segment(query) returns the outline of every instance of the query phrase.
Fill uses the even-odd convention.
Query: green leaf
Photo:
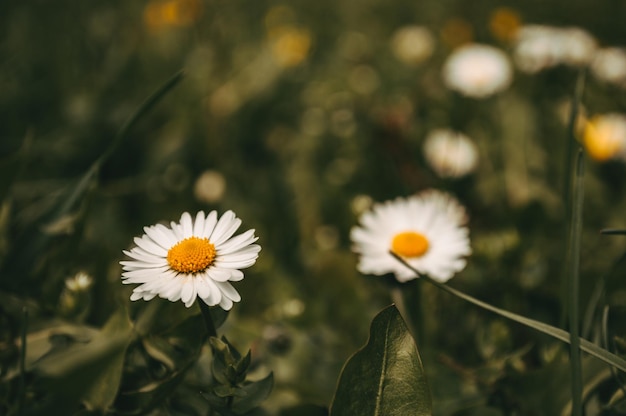
[[[82,400],[89,407],[102,409],[110,405],[117,393],[119,386],[124,355],[127,347],[132,339],[132,330],[124,310],[112,317],[101,331],[91,342],[82,345],[76,344],[58,353],[49,354],[38,362],[34,369],[41,375],[46,390],[49,394],[42,402],[35,405],[36,409],[32,414],[50,414],[50,410],[58,414],[69,414]]]
[[[143,102],[120,129],[111,143],[92,164],[76,183],[69,187],[66,192],[56,205],[36,224],[34,229],[24,234],[13,246],[20,248],[8,255],[10,269],[18,270],[32,270],[32,258],[38,258],[40,253],[49,245],[53,235],[71,228],[80,219],[80,215],[76,215],[80,208],[88,191],[96,181],[100,168],[111,157],[137,121],[160,101],[184,76],[184,71],[179,71],[162,85]]]
[[[259,406],[270,394],[272,390],[274,381],[272,372],[269,375],[259,381],[251,382],[242,386],[240,389],[245,394],[240,396],[236,396],[233,401],[232,408],[233,412],[237,414],[244,414]]]
[[[126,341],[121,348],[116,349],[109,360],[106,368],[94,381],[84,398],[84,402],[88,410],[105,410],[113,403],[119,389],[122,377],[125,356],[128,346],[132,340],[131,332],[132,326],[126,308],[118,308],[116,313],[110,318],[104,327],[99,336],[105,339],[116,336],[116,334],[126,334]]]
[[[347,361],[341,374],[330,411],[331,416],[385,416],[432,415],[432,409],[430,393],[419,354],[416,345],[396,307],[391,305],[379,313],[372,321],[368,343]]]

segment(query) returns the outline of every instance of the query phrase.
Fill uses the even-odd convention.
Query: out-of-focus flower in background
[[[489,27],[490,31],[496,39],[505,42],[509,42],[515,39],[517,32],[521,25],[522,20],[518,12],[511,8],[505,7],[501,7],[494,10],[491,15],[489,23]]]
[[[269,43],[272,54],[278,64],[284,67],[293,67],[302,63],[307,57],[310,51],[312,44],[312,37],[310,31],[296,22],[295,12],[289,6],[277,6],[270,9],[266,14],[264,19],[265,23],[267,39]]]
[[[464,19],[456,17],[454,17],[445,21],[440,31],[440,36],[443,43],[452,49],[471,42],[474,38],[474,32],[472,24],[468,21]]]
[[[441,282],[447,281],[466,266],[465,256],[471,254],[469,231],[466,226],[467,218],[464,207],[450,194],[435,190],[426,190],[416,195],[376,204],[360,217],[360,225],[353,228],[350,233],[354,251],[359,254],[358,270],[362,273],[378,275],[394,273],[398,281],[403,282],[417,278],[415,273],[399,262],[390,254],[390,250],[405,259],[409,264],[421,273]]]
[[[597,50],[590,67],[591,73],[598,79],[603,82],[616,85],[623,87],[626,87],[626,52],[624,49],[615,47],[608,47]]]
[[[435,47],[435,40],[433,35],[429,29],[422,26],[413,25],[402,27],[396,30],[393,35],[391,41],[391,49],[397,59],[407,65],[412,66],[417,66],[430,58],[434,51]]]
[[[90,289],[93,284],[93,278],[84,271],[80,271],[73,276],[65,280],[65,286],[59,298],[59,313],[66,318],[72,319],[78,321],[84,320],[87,316],[91,307],[91,298]]]
[[[203,9],[201,0],[152,0],[144,7],[144,22],[148,29],[155,32],[168,27],[181,27],[188,26],[194,23],[201,17]]]
[[[478,149],[475,143],[469,137],[462,133],[448,129],[437,129],[430,132],[427,136],[423,144],[423,152],[427,162],[437,175],[443,178],[456,178],[464,176],[474,171],[478,162]]]
[[[220,172],[212,170],[206,170],[196,180],[194,186],[194,197],[198,200],[209,204],[219,202],[222,198],[226,189],[226,179]]]
[[[141,284],[135,287],[131,296],[132,301],[140,299],[149,300],[158,295],[173,302],[180,300],[189,308],[198,297],[209,306],[219,305],[225,310],[231,309],[234,303],[242,299],[230,282],[243,280],[244,274],[239,270],[251,266],[255,263],[261,247],[253,243],[259,238],[254,236],[254,229],[232,237],[241,224],[241,220],[231,211],[227,211],[218,220],[217,211],[211,211],[207,216],[200,210],[194,221],[189,213],[183,213],[179,223],[171,222],[171,229],[161,224],[144,228],[145,234],[134,239],[136,247],[123,253],[134,260],[119,262],[123,267],[122,279],[124,284]]]
[[[575,67],[588,65],[593,59],[597,47],[597,43],[593,36],[583,29],[578,27],[561,28],[552,26],[538,25],[525,25],[519,29],[514,48],[515,61],[520,70],[529,73],[535,73],[559,65],[575,66]]]
[[[312,38],[308,29],[295,26],[285,26],[272,31],[269,37],[271,48],[273,55],[279,64],[285,67],[291,67],[296,66],[303,62],[307,57],[311,48],[312,42]]]
[[[469,97],[478,98],[484,98],[504,90],[510,86],[513,76],[512,69],[508,58],[504,52],[492,46],[480,44],[468,44],[454,50],[444,63],[443,72],[443,80],[447,87]]]
[[[615,113],[596,115],[586,122],[583,133],[583,142],[588,154],[597,161],[604,162],[613,159],[625,158],[626,154],[626,115]]]

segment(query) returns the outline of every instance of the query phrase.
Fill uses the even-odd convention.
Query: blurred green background
[[[467,268],[450,282],[453,286],[508,310],[564,327],[563,277],[567,209],[568,111],[580,68],[558,64],[533,73],[518,70],[515,62],[516,32],[525,25],[577,26],[587,31],[601,47],[626,45],[626,3],[620,0],[499,2],[488,1],[225,1],[184,0],[57,2],[4,0],[0,5],[0,272],[0,341],[4,408],[11,404],[23,304],[29,307],[29,331],[45,329],[60,319],[98,329],[128,301],[132,288],[121,285],[119,260],[145,225],[178,220],[183,211],[235,210],[246,228],[255,228],[263,249],[258,261],[235,286],[242,296],[222,330],[243,350],[252,347],[262,375],[273,369],[277,385],[266,406],[273,415],[299,404],[329,405],[343,361],[366,341],[370,319],[390,301],[391,277],[361,276],[355,269],[356,257],[350,250],[349,231],[369,204],[433,187],[453,192],[468,209],[473,252]],[[424,328],[419,347],[433,390],[435,414],[544,414],[541,409],[562,409],[568,395],[566,356],[549,340],[515,324],[505,322],[430,287],[421,287],[411,306],[422,311]],[[626,226],[625,173],[622,157],[606,161],[587,158],[581,278],[581,311],[589,311],[586,337],[601,334],[597,310],[611,304],[611,335],[621,336],[619,314],[625,299],[624,266],[616,262],[624,252],[624,237],[599,235],[601,228]],[[514,68],[513,83],[506,91],[480,101],[447,90],[440,74],[443,63],[455,48],[474,41],[503,49]],[[443,127],[462,131],[475,141],[480,159],[475,171],[461,178],[440,178],[425,159],[422,146],[429,131]],[[122,125],[154,90],[183,68],[185,78],[136,123],[77,202],[60,217],[54,215],[95,160],[108,149]],[[582,115],[626,112],[626,90],[587,73],[581,111]],[[394,36],[405,26],[419,26],[431,33],[432,50],[413,63],[394,48]],[[94,279],[83,310],[68,308],[63,302],[67,279],[82,271]],[[608,403],[620,380],[605,375],[596,391],[598,402]],[[128,306],[132,318],[148,305],[141,300]],[[553,379],[556,386],[546,387],[535,380]],[[609,412],[619,412],[619,398],[614,398]],[[596,362],[589,377],[603,374]],[[593,290],[606,277],[605,291]]]

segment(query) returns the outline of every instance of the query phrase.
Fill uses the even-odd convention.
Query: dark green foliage
[[[402,416],[406,415],[425,416],[432,415],[431,397],[422,363],[415,343],[396,307],[390,305],[374,318],[370,330],[370,338],[367,344],[348,360],[339,378],[337,390],[330,409],[330,416],[347,416],[351,415],[374,416]]]

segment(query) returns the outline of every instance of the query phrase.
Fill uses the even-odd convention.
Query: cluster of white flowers
[[[466,211],[454,197],[444,192],[433,190],[426,190],[416,195],[376,204],[360,217],[360,225],[353,228],[350,235],[353,243],[353,250],[360,255],[357,268],[361,273],[379,275],[394,273],[398,281],[405,282],[419,277],[411,270],[397,260],[391,253],[398,255],[419,272],[441,282],[447,281],[466,266],[465,256],[471,254]]]
[[[512,69],[507,55],[499,49],[492,46],[480,44],[469,44],[457,48],[447,59],[443,67],[443,81],[447,87],[469,97],[476,98],[484,98],[506,89],[510,86],[513,76]]]
[[[542,25],[525,25],[518,30],[517,37],[514,48],[514,58],[519,69],[528,73],[535,73],[545,69],[559,65],[578,66],[588,65],[593,59],[597,48],[597,43],[593,36],[583,29],[576,27],[568,27],[564,28]]]

